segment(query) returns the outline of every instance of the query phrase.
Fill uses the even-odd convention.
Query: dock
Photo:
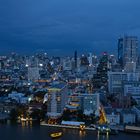
[[[62,128],[75,129],[81,129],[77,126],[72,126],[66,125],[62,125],[48,124],[43,122],[39,124],[42,126],[55,127]],[[84,131],[85,130],[90,130],[95,131],[97,129],[93,128],[85,127]]]
[[[126,125],[125,128],[125,132],[132,133],[139,133],[140,135],[140,127],[134,126],[130,126]]]

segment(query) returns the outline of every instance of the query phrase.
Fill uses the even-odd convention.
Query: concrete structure
[[[140,122],[140,106],[136,107],[133,107],[133,111],[136,113],[137,117],[137,122]]]
[[[127,65],[125,64],[132,62],[137,63],[138,57],[138,38],[135,36],[125,36],[121,38],[119,38],[118,43],[118,59],[120,64],[124,67]]]
[[[72,64],[71,59],[72,58],[68,57],[64,59],[63,60],[63,70],[69,70],[67,71],[72,70]]]
[[[109,114],[106,113],[107,121],[110,125],[115,125],[120,124],[120,114],[118,113],[111,112],[113,113]]]
[[[129,112],[123,112],[122,116],[123,120],[123,124],[132,124],[136,123],[136,114]]]
[[[112,94],[117,94],[122,92],[122,82],[123,80],[127,80],[127,74],[124,72],[108,72],[108,85],[109,93]]]
[[[139,81],[140,74],[138,73],[130,73],[122,71],[123,72],[110,72],[109,70],[108,75],[108,86],[109,92],[110,94],[114,94],[123,93],[123,82],[125,81],[129,82],[127,81]]]
[[[60,116],[61,116],[62,113],[67,103],[68,99],[68,94],[67,85],[61,84],[54,84],[56,85],[52,85],[48,90],[49,90],[47,104],[48,104],[47,107],[47,114],[50,118],[54,118]]]
[[[93,113],[99,114],[99,108],[100,104],[99,99],[99,93],[95,93],[97,94],[84,94],[80,95],[82,96],[82,107],[84,114],[89,115]]]
[[[98,115],[99,115],[99,110],[100,102],[99,98],[100,94],[98,93],[94,94],[80,93],[76,93],[72,95],[71,95],[69,99],[68,105],[66,107],[70,109],[71,110],[76,110],[81,109],[85,115],[89,115],[95,113]]]
[[[37,67],[29,67],[28,70],[28,81],[32,81],[40,79],[39,68]]]
[[[140,104],[140,82],[136,81],[133,81],[129,82],[123,82],[123,85],[124,89],[123,87],[124,91],[124,96],[131,96],[134,100],[135,98],[135,100],[139,106]]]

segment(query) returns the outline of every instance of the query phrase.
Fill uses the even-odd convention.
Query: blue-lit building
[[[118,60],[120,64],[124,67],[126,64],[127,63],[128,63],[132,62],[137,63],[138,59],[138,38],[135,36],[125,36],[121,38],[119,38],[118,43]]]

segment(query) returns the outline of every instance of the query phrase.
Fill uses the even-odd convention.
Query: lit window
[[[59,97],[57,97],[57,101],[61,101],[61,98]]]

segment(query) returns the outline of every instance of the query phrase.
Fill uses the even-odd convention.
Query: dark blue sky
[[[14,51],[21,53],[28,54],[41,50],[45,51],[52,55],[63,54],[72,54],[74,50],[79,50],[79,52],[94,52],[99,53],[103,51],[117,52],[117,38],[121,35],[125,34],[132,35],[137,35],[140,39],[140,0],[0,0],[0,54],[5,54]]]

